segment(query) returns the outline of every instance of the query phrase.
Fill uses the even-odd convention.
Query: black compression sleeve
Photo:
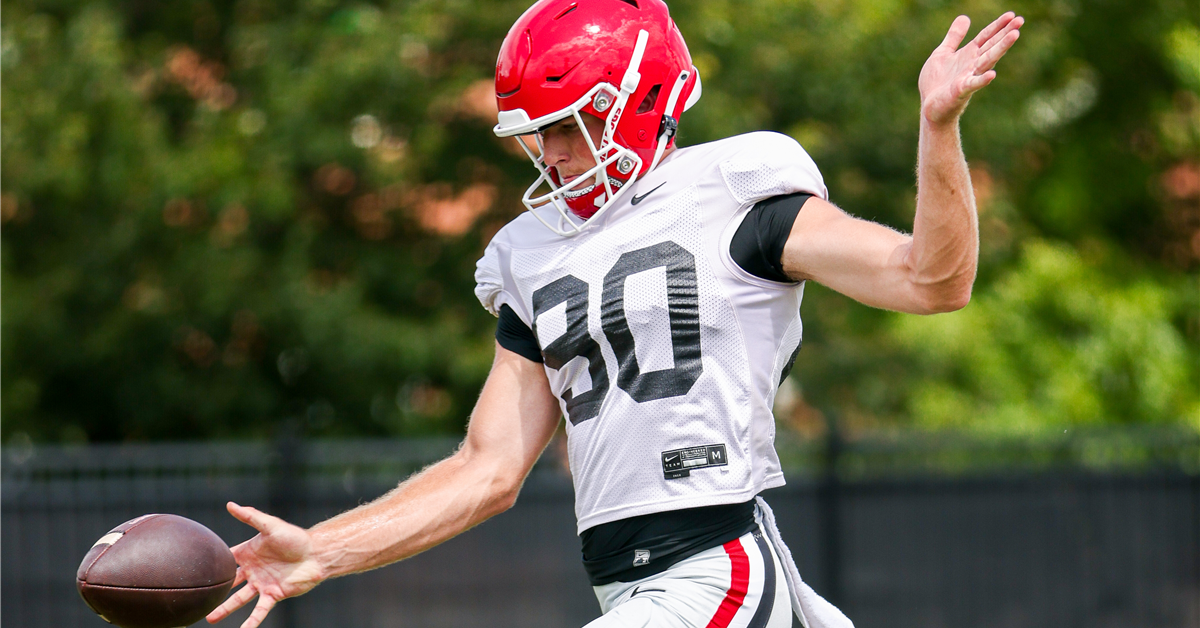
[[[807,193],[795,193],[762,200],[755,205],[743,220],[730,243],[730,254],[739,267],[757,277],[779,282],[795,283],[783,271],[782,254],[792,227],[801,208],[812,195]]]
[[[496,332],[496,341],[503,347],[535,362],[544,363],[540,348],[532,331],[508,305],[502,305]]]

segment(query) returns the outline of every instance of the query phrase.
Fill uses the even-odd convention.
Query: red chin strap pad
[[[563,197],[568,209],[574,214],[584,220],[590,219],[605,202],[596,202],[606,195],[607,190],[603,184],[596,184],[594,188],[585,194],[575,197]],[[615,171],[615,165],[610,167],[609,178],[610,184],[616,193],[626,181],[614,177],[612,171]],[[563,186],[556,170],[551,167],[550,172],[551,180],[555,186]]]
[[[568,207],[574,214],[585,220],[590,219],[599,209],[599,205],[595,202],[606,193],[604,185],[596,185],[595,188],[586,194],[577,197],[565,199]]]

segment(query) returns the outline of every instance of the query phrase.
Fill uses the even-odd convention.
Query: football
[[[175,628],[192,624],[200,620],[226,597],[232,587],[237,565],[229,548],[216,534],[201,524],[186,518],[169,514],[148,514],[123,523],[99,539],[86,554],[77,572],[77,587],[85,602],[106,621],[124,628]]]

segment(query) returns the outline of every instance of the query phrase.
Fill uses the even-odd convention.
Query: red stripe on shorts
[[[708,624],[706,628],[727,628],[743,603],[748,590],[749,580],[749,561],[746,553],[739,539],[734,539],[723,546],[730,558],[732,566],[731,575],[731,585],[723,601]]]

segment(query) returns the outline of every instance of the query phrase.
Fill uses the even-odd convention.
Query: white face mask
[[[524,110],[500,111],[494,131],[499,138],[529,134],[572,116],[585,139],[595,165],[565,185],[558,183],[552,167],[546,164],[544,147],[539,135],[537,139],[538,155],[523,140],[518,141],[540,174],[522,196],[522,202],[545,226],[558,235],[568,237],[576,235],[616,203],[624,190],[637,180],[645,165],[638,153],[614,141],[617,125],[641,79],[639,69],[650,33],[642,29],[639,34],[631,60],[619,87],[606,82],[599,83],[578,100],[565,108],[531,120]],[[597,146],[587,132],[582,112],[589,105],[595,110],[606,114],[604,130]],[[594,194],[595,212],[585,219],[574,213],[567,201]],[[682,72],[673,87],[668,102],[667,111],[673,111],[679,95],[690,76],[690,72]],[[661,138],[647,173],[657,165],[670,139],[670,135]],[[548,205],[552,206],[558,214],[557,224],[552,224],[538,210]],[[690,107],[700,96],[699,77],[685,107]],[[608,174],[611,166],[622,176],[629,174],[628,180],[622,181]],[[544,185],[549,192],[536,194]],[[580,181],[592,181],[586,185]]]

